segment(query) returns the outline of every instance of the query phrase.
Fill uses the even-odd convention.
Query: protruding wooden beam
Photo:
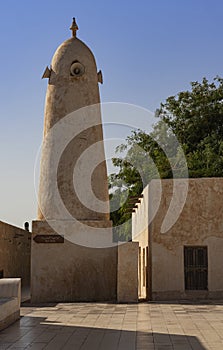
[[[143,198],[143,197],[142,193],[141,195],[135,196],[129,196],[130,199],[136,199]]]

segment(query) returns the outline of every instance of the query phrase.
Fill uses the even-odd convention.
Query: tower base
[[[31,302],[36,303],[54,302],[99,301],[115,301],[117,297],[117,254],[118,248],[112,241],[112,226],[110,221],[86,221],[78,222],[58,220],[53,221],[33,221],[32,228],[31,261]],[[57,232],[62,232],[61,236]]]

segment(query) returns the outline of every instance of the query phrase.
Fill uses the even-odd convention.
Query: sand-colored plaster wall
[[[30,282],[30,265],[31,243],[31,234],[27,231],[0,221],[0,270],[3,270],[3,274],[4,278],[17,277],[21,278],[22,286],[29,286]]]
[[[46,302],[64,302],[87,301],[116,301],[117,277],[117,246],[104,248],[92,248],[78,245],[66,239],[65,238],[64,243],[36,243],[33,239],[35,235],[44,234],[56,234],[46,221],[33,221],[31,277],[31,299],[33,303]]]
[[[120,244],[118,247],[118,266],[117,297],[117,302],[138,302],[138,248],[139,246],[137,242],[127,242],[129,243]]]
[[[223,258],[223,178],[205,178],[201,179],[190,179],[185,205],[176,222],[166,233],[161,233],[161,227],[172,197],[172,180],[162,180],[162,195],[159,209],[154,220],[150,226],[150,232],[152,243],[152,283],[153,299],[157,299],[186,298],[188,292],[185,292],[184,281],[184,246],[207,246],[208,250],[208,290],[205,297],[221,297],[223,294],[223,276],[222,272]],[[176,180],[176,189],[179,194],[185,179]],[[153,187],[153,193],[155,193],[156,181],[149,185]]]
[[[143,197],[140,201],[136,210],[132,215],[132,242],[138,242],[139,246],[138,261],[138,297],[142,299],[147,299],[148,277],[148,266],[150,257],[148,256],[149,252],[148,247],[148,239],[149,217],[149,200],[148,202],[149,194],[149,190],[148,185],[142,192]]]
[[[153,180],[144,190],[144,197],[142,202],[133,217],[133,240],[139,241],[139,245],[144,245],[148,238],[149,255],[148,262],[148,292],[150,299],[176,299],[196,297],[209,298],[219,298],[223,297],[223,275],[222,271],[223,261],[223,178],[203,178],[199,179],[180,179],[170,180]],[[207,246],[208,252],[208,291],[196,292],[185,291],[184,280],[184,246]],[[166,223],[175,223],[164,233],[162,233],[162,226],[171,203],[172,198],[174,198],[175,205],[172,209]],[[148,204],[149,218],[143,217],[142,212]],[[148,227],[143,232],[141,220],[145,223],[148,219]],[[186,197],[184,198],[183,194],[188,184],[188,192]],[[185,204],[182,210],[178,210],[184,201],[185,198]],[[173,197],[173,185],[175,186],[175,197]]]

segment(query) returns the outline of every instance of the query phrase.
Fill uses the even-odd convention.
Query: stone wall
[[[173,184],[171,180],[162,180],[162,196],[158,211],[155,218],[150,226],[150,234],[152,241],[152,263],[150,272],[152,277],[152,289],[153,299],[191,298],[193,293],[195,297],[197,292],[190,292],[185,291],[184,280],[184,246],[207,246],[208,252],[208,290],[201,293],[202,297],[223,297],[223,277],[221,267],[223,263],[223,178],[203,178],[201,179],[190,179],[185,205],[176,222],[166,233],[161,233],[161,227],[169,206],[173,193]],[[185,185],[185,179],[175,180],[176,186],[176,190],[180,195],[182,187]],[[152,184],[154,193],[156,192],[156,181]],[[173,211],[172,215],[176,215]]]
[[[118,277],[117,284],[117,301],[122,303],[138,302],[138,254],[139,246],[138,242],[129,242],[118,245],[118,270],[117,279]]]
[[[148,293],[153,300],[180,299],[184,299],[197,297],[202,298],[223,298],[223,276],[222,272],[223,256],[223,178],[188,179],[188,191],[183,209],[179,210],[183,201],[183,193],[187,185],[187,180],[183,179],[178,179],[174,181],[175,190],[175,205],[169,213],[166,226],[169,227],[167,231],[163,233],[163,224],[165,219],[173,197],[173,180],[152,181],[148,187],[149,191],[148,196],[144,196],[143,201],[149,202],[149,215],[154,214],[153,206],[159,204],[155,216],[152,221],[149,216],[149,221],[148,229],[141,233],[145,237],[149,235],[148,239],[149,255],[151,258],[149,263],[148,274],[149,288]],[[207,247],[208,253],[208,291],[185,291],[184,260],[184,246],[192,246],[196,247],[203,246]],[[134,215],[142,215],[138,211],[140,207]],[[143,241],[142,236],[140,240],[142,247]],[[137,232],[137,227],[135,227],[133,232]],[[162,191],[160,193],[160,183]],[[135,224],[138,221],[134,219]]]
[[[22,229],[8,224],[0,221],[0,271],[3,271],[3,277],[6,278],[13,277],[17,277],[21,278],[23,287],[30,285],[30,264],[31,242],[31,233]]]
[[[32,248],[31,271],[31,300],[33,303],[56,302],[101,301],[116,301],[117,295],[117,246],[109,247],[93,248],[76,243],[81,241],[77,237],[85,236],[98,247],[103,243],[102,238],[98,237],[94,230],[96,227],[104,222],[95,222],[95,227],[90,227],[85,225],[85,231],[81,232],[78,223],[70,222],[61,222],[61,233],[62,227],[72,234],[71,236],[65,235],[64,242],[60,243],[38,243],[34,240],[36,235],[53,235],[57,234],[49,223],[45,221],[33,221],[32,230]],[[103,228],[99,230],[103,237]],[[112,228],[110,227],[111,236],[112,238]],[[104,223],[108,225],[109,221]],[[106,229],[104,235],[106,237]]]
[[[148,271],[149,257],[148,252],[149,252],[148,248],[149,244],[148,238],[149,218],[149,200],[148,202],[149,194],[149,188],[148,186],[142,191],[143,199],[139,202],[141,202],[138,206],[137,212],[132,214],[132,240],[139,243],[138,262],[138,295],[139,299],[147,299],[149,281],[148,280]]]

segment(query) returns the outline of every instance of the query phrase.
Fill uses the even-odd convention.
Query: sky
[[[94,0],[66,0],[60,1],[44,0],[1,0],[0,5],[0,100],[0,140],[1,144],[0,153],[1,176],[0,187],[0,220],[22,227],[25,221],[31,222],[36,219],[37,201],[34,184],[35,164],[42,139],[45,95],[47,86],[47,80],[41,80],[42,73],[50,63],[56,48],[71,35],[69,28],[72,20],[75,16],[79,27],[78,37],[90,47],[96,58],[98,68],[103,71],[104,83],[100,88],[101,102],[117,102],[139,106],[154,112],[167,97],[190,88],[190,81],[200,81],[205,76],[210,80],[217,75],[222,76],[223,61],[222,28],[223,2],[220,0],[127,0]],[[152,114],[148,119],[148,126],[153,122]]]

